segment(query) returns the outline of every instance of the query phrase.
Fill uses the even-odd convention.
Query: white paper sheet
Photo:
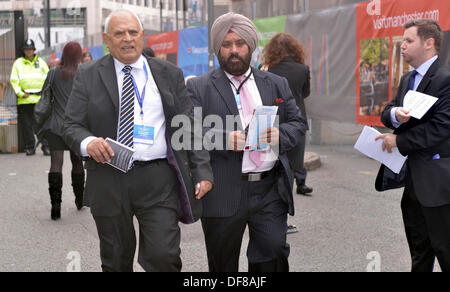
[[[367,156],[380,162],[390,169],[394,172],[398,174],[402,168],[407,158],[400,153],[396,147],[392,149],[392,153],[389,153],[386,151],[383,152],[382,147],[383,140],[381,139],[375,142],[375,138],[381,134],[381,133],[371,127],[365,126],[357,142],[354,147],[356,149]]]
[[[409,115],[415,118],[420,119],[422,118],[435,103],[438,99],[438,98],[425,94],[415,91],[411,90],[405,95],[403,107],[406,109],[410,110]]]

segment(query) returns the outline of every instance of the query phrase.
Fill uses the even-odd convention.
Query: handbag
[[[55,70],[53,68],[49,73],[45,82],[43,88],[39,102],[35,105],[34,110],[34,114],[36,121],[38,131],[47,130],[42,128],[45,124],[49,129],[49,124],[50,123],[46,122],[49,118],[51,114],[53,102],[53,97],[51,88],[54,78],[55,74]]]

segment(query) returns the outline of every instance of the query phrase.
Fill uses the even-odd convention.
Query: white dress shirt
[[[142,121],[140,116],[141,109],[137,97],[135,97],[134,108],[134,119],[135,125],[141,125],[154,127],[154,145],[135,143],[134,141],[133,145],[135,152],[133,158],[134,161],[148,161],[167,157],[167,145],[165,137],[166,127],[165,117],[160,93],[155,82],[147,60],[142,55],[137,62],[129,65],[132,67],[131,73],[137,85],[139,93],[143,92],[144,86],[146,86],[146,91],[143,103],[143,109],[144,115]],[[123,80],[125,75],[122,70],[126,65],[114,58],[114,62],[118,85],[119,97],[123,96],[122,95]],[[88,156],[86,146],[97,137],[87,137],[81,144],[81,152],[82,156]],[[144,69],[145,64],[148,74],[148,79],[146,84],[147,78]],[[116,128],[119,129],[119,124]]]
[[[278,159],[278,157],[274,154],[272,150],[262,152],[261,158],[263,162],[259,168],[251,161],[249,152],[245,150],[244,154],[242,168],[242,173],[256,173],[265,172],[271,170],[275,165]],[[245,85],[249,93],[253,99],[255,106],[262,106],[263,104],[253,73],[250,78],[246,81]],[[237,92],[236,88],[239,88],[240,84],[238,81],[233,78],[234,76],[226,72],[225,73],[228,78],[235,86],[230,85],[232,89],[234,94]],[[244,74],[247,77],[251,72],[251,68]],[[248,126],[244,123],[244,119],[241,115],[241,120],[244,127]]]
[[[428,71],[432,64],[437,60],[438,56],[436,55],[421,65],[416,69],[417,73],[415,77],[415,80],[413,90],[416,91],[420,84],[423,78]],[[396,118],[396,112],[398,108],[399,107],[394,107],[396,108],[392,108],[390,113],[391,115],[391,119],[392,125],[396,128],[398,128],[402,123],[398,122]]]

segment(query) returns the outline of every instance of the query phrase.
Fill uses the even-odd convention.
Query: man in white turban
[[[205,237],[210,272],[238,272],[239,257],[243,234],[248,225],[249,231],[249,243],[247,253],[250,272],[289,271],[288,257],[290,249],[286,242],[287,214],[294,215],[292,192],[292,176],[286,152],[297,144],[306,127],[303,119],[290,90],[286,79],[250,67],[251,56],[257,45],[257,35],[255,25],[247,18],[239,14],[229,13],[218,18],[212,28],[212,43],[221,68],[196,78],[191,79],[186,83],[194,106],[202,108],[205,124],[211,124],[211,117],[215,118],[214,128],[204,128],[205,137],[202,141],[210,141],[212,145],[208,145],[214,176],[216,183],[214,189],[202,200],[203,206],[202,225]],[[246,131],[255,109],[261,105],[278,107],[279,127],[263,128],[260,134],[260,142],[270,145],[269,150],[259,151],[245,151]],[[236,122],[229,128],[223,129],[222,125],[228,125],[230,119]],[[279,148],[279,155],[274,154]]]

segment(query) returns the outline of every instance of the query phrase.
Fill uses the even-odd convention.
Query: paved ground
[[[320,146],[307,146],[307,151],[320,155],[322,166],[318,169],[310,172],[306,183],[314,188],[313,197],[295,196],[296,215],[289,218],[289,222],[298,226],[299,232],[288,236],[291,247],[290,265],[292,271],[346,271],[365,272],[368,265],[381,267],[381,271],[410,271],[410,259],[402,223],[400,207],[401,190],[377,193],[373,185],[379,164],[360,155],[350,147],[333,148]],[[98,240],[95,225],[88,209],[77,211],[73,202],[73,195],[70,188],[70,158],[66,155],[64,178],[62,219],[56,222],[50,220],[50,206],[47,188],[47,172],[50,160],[39,151],[35,157],[27,157],[23,154],[0,155],[0,271],[66,271],[68,267],[76,267],[78,256],[82,271],[100,271]],[[207,270],[206,254],[201,227],[199,223],[189,226],[182,226],[182,247],[183,271],[195,272]],[[246,239],[242,251],[240,270],[245,271],[247,267],[245,255]],[[380,259],[379,266],[367,257],[370,252],[376,252]],[[136,264],[136,271],[143,270]]]

